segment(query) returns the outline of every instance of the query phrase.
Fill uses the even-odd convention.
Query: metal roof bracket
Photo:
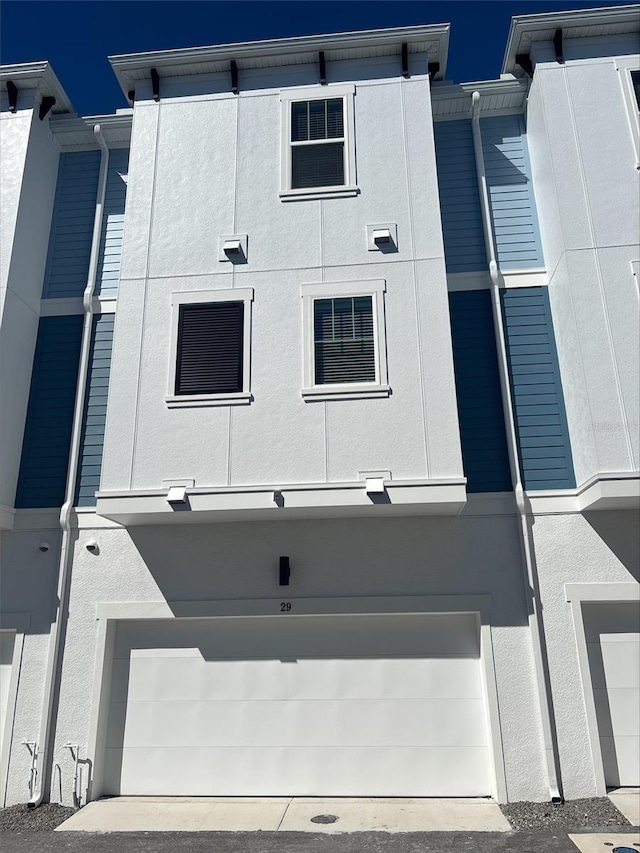
[[[232,59],[230,62],[231,86],[231,90],[233,94],[237,95],[239,93],[238,76],[238,67],[236,61]]]
[[[522,53],[516,55],[515,60],[516,64],[520,66],[531,79],[533,77],[534,69],[529,53]]]
[[[553,41],[556,61],[560,64],[564,64],[563,45],[563,33],[561,28],[557,28],[554,34]]]
[[[152,88],[153,96],[154,101],[159,102],[160,98],[160,93],[159,74],[155,68],[150,68],[150,75],[152,84]]]
[[[402,75],[405,79],[410,77],[409,71],[408,54],[408,43],[404,42],[402,45],[401,55],[402,67]]]
[[[17,102],[18,90],[15,84],[9,79],[6,84],[10,112],[15,114],[17,110]]]
[[[55,97],[51,96],[44,96],[42,99],[39,110],[39,118],[42,122],[56,102]]]
[[[324,51],[320,51],[318,56],[319,58],[319,77],[321,85],[327,85],[326,70],[326,66],[325,55]]]

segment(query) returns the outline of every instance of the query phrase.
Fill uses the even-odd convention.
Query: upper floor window
[[[335,196],[354,195],[358,191],[355,182],[355,156],[353,102],[355,88],[352,84],[327,87],[314,87],[287,91],[281,94],[282,110],[282,132],[281,199],[286,200]]]
[[[172,295],[173,313],[172,346],[170,360],[170,386],[166,400],[169,406],[206,405],[248,403],[251,398],[249,385],[250,331],[250,319],[253,290],[249,288],[204,292],[176,293]]]
[[[343,186],[345,173],[344,162],[344,106],[342,98],[334,98],[326,100],[317,100],[293,102],[291,106],[291,159],[292,163],[291,182],[292,189],[332,186]]]

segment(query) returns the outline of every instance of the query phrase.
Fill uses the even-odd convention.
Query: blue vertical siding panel
[[[467,492],[483,492],[510,491],[512,486],[506,437],[490,293],[486,290],[449,293],[449,298],[457,397],[464,469],[467,480]]]
[[[85,152],[63,153],[60,159],[43,292],[45,298],[81,296],[86,286],[90,257],[101,154],[98,150]]]
[[[487,269],[487,263],[472,135],[470,120],[435,122],[434,129],[440,202],[447,273],[457,273]]]
[[[102,227],[97,280],[97,292],[102,296],[113,297],[117,295],[120,271],[126,193],[129,149],[112,149],[109,153],[109,160]]]
[[[115,314],[104,314],[94,318],[82,430],[75,500],[77,506],[93,506],[96,502],[95,493],[99,487],[103,450],[109,378]]]
[[[60,507],[64,501],[69,453],[71,437],[83,319],[81,315],[41,318],[37,338],[15,505],[18,508]]]
[[[521,474],[525,488],[529,490],[575,488],[575,478],[560,374],[547,289],[537,287],[502,290],[502,305],[513,403],[521,464]]]
[[[524,122],[522,115],[509,115],[481,119],[483,153],[498,265],[504,270],[533,268],[545,266],[531,181],[531,174]]]

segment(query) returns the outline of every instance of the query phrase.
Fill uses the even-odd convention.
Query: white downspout
[[[62,535],[58,573],[56,615],[51,627],[40,732],[38,759],[39,763],[35,790],[28,804],[29,809],[41,805],[46,794],[48,770],[52,749],[55,698],[62,664],[63,638],[72,559],[71,536],[71,524],[75,493],[90,350],[94,311],[93,306],[97,274],[109,158],[109,152],[99,124],[94,126],[94,135],[101,149],[101,156],[88,277],[83,296],[83,307],[84,317],[69,459],[66,480],[65,500],[61,509],[59,519]]]
[[[562,802],[563,798],[560,792],[559,760],[554,732],[552,709],[542,620],[537,571],[527,499],[521,478],[516,429],[511,396],[505,338],[500,299],[500,290],[503,283],[496,259],[484,162],[480,124],[480,93],[476,90],[472,94],[472,132],[486,250],[489,267],[493,318],[498,358],[499,371],[510,468],[518,515],[523,568],[528,600],[528,620],[531,634],[542,726],[549,791],[551,802]]]

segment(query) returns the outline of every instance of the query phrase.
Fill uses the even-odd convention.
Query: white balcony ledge
[[[630,509],[636,511],[640,509],[640,472],[600,472],[575,489],[527,492],[533,514],[556,514]]]
[[[466,502],[465,478],[442,480],[386,481],[384,494],[367,494],[364,482],[282,485],[251,487],[198,488],[187,489],[187,503],[178,507],[167,502],[167,490],[141,490],[122,492],[98,492],[96,514],[126,526],[174,523],[203,523],[260,520],[282,520],[376,516],[457,515]]]

